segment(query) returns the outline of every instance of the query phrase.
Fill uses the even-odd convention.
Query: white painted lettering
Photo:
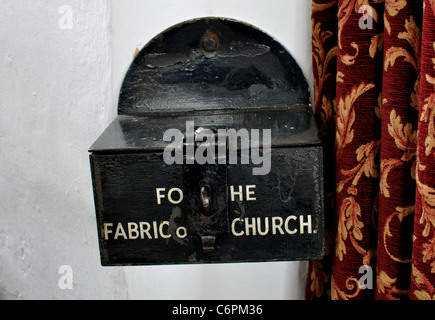
[[[245,218],[244,220],[245,224],[245,231],[247,236],[251,235],[250,230],[252,230],[252,235],[256,236],[256,220],[255,218],[251,218],[251,223],[249,223],[249,218]]]
[[[158,228],[157,221],[153,221],[152,226],[153,224],[154,239],[158,239]]]
[[[312,220],[311,215],[307,216],[299,216],[291,215],[285,218],[281,217],[258,217],[234,218],[231,224],[231,231],[232,235],[237,237],[246,236],[264,236],[271,235],[275,236],[284,235],[291,235],[308,233],[312,234]],[[300,229],[297,228],[299,225]]]
[[[170,190],[168,194],[168,198],[169,202],[176,205],[181,203],[183,200],[183,193],[181,189],[177,188],[174,188]],[[172,194],[175,192],[179,194],[178,199],[179,200],[175,200],[172,198]]]
[[[116,240],[121,236],[126,240],[128,239],[127,234],[126,234],[124,229],[121,223],[118,223],[115,234],[114,239]]]
[[[279,232],[279,233],[283,235],[284,233],[283,228],[282,230],[283,220],[281,217],[272,217],[272,232],[275,236],[276,235],[278,230]]]
[[[230,186],[230,192],[231,200],[233,203],[236,199],[236,195],[237,196],[239,201],[244,201],[244,189],[242,185],[238,186],[236,191],[235,186]],[[246,197],[246,201],[257,201],[256,197],[254,197],[255,193],[254,189],[256,188],[256,185],[246,185],[245,188]]]
[[[163,227],[166,225],[169,229],[169,222],[167,221],[165,221],[161,223],[159,227],[159,233],[161,237],[165,239],[169,239],[171,237],[170,233],[169,235],[164,233],[163,231]]]
[[[246,188],[246,200],[249,201],[255,201],[256,199],[256,197],[252,197],[250,196],[255,194],[255,192],[253,191],[251,191],[251,189],[255,189],[256,187],[256,185],[247,185]]]
[[[308,234],[312,234],[312,226],[311,215],[308,215],[307,217],[308,221],[306,222],[304,222],[304,216],[302,215],[299,217],[300,221],[300,234],[304,234],[304,227],[307,227]]]
[[[244,232],[242,231],[238,232],[236,231],[236,227],[235,227],[237,222],[241,222],[242,220],[239,218],[237,218],[233,220],[231,226],[231,230],[233,235],[239,237],[239,236],[243,236],[244,234]]]
[[[161,205],[161,199],[165,198],[165,195],[162,195],[161,192],[165,192],[166,189],[164,188],[158,188],[156,189],[157,199],[157,204],[160,205]]]
[[[286,217],[254,217],[236,218],[232,220],[230,228],[232,235],[236,237],[249,236],[273,236],[303,234],[312,234],[312,215],[291,215]],[[152,240],[176,238],[181,239],[185,239],[188,235],[187,227],[171,225],[171,221],[141,221],[139,222],[126,222],[124,225],[120,222],[116,224],[116,228],[114,228],[114,223],[103,223],[104,240],[114,239],[112,240]]]
[[[109,227],[113,227],[113,223],[104,223],[104,234],[105,240],[108,240],[109,238],[109,234],[111,234],[114,232],[111,230],[109,230]]]
[[[183,201],[184,197],[183,191],[179,188],[174,188],[170,189],[167,195],[168,199],[168,201],[172,204],[177,205],[181,203]],[[166,190],[166,188],[156,188],[157,205],[161,205],[162,204],[162,200],[166,197],[164,193]],[[177,193],[178,195],[179,196],[175,195],[175,200],[172,194]]]
[[[132,240],[138,239],[140,234],[139,235],[138,227],[137,223],[130,222],[129,224],[128,222],[128,238]]]
[[[269,230],[269,217],[266,217],[264,220],[265,227],[264,230],[262,230],[261,225],[261,218],[257,218],[257,230],[259,235],[264,236],[268,234]]]
[[[290,220],[297,220],[297,217],[292,215],[286,218],[284,226],[287,233],[291,235],[295,234],[297,233],[297,229],[290,230],[289,228],[289,224]]]
[[[183,239],[187,237],[187,229],[184,227],[178,227],[176,231],[176,235],[179,239]]]
[[[103,229],[104,227],[104,239],[107,240],[113,239],[114,240],[122,239],[127,240],[137,240],[139,239],[144,240],[146,239],[151,240],[164,239],[168,239],[174,236],[180,239],[183,239],[187,237],[188,233],[187,229],[181,226],[176,228],[171,229],[171,222],[167,221],[156,221],[148,222],[142,221],[140,222],[128,222],[123,225],[121,222],[117,223],[115,232],[113,236],[110,235],[114,232],[109,228],[113,227],[113,223],[105,223]],[[171,230],[175,230],[175,235],[169,231]]]
[[[242,186],[239,186],[238,192],[235,192],[234,187],[235,186],[230,186],[231,201],[234,202],[235,200],[235,195],[237,195],[238,196],[240,201],[243,201],[243,191]]]
[[[141,239],[145,239],[145,234],[146,234],[148,239],[152,239],[152,237],[150,233],[149,233],[151,226],[148,222],[141,222],[139,223],[140,229]]]

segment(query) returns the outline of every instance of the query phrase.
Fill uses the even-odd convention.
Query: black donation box
[[[118,116],[90,149],[90,157],[101,258],[103,266],[278,261],[320,259],[324,252],[323,199],[323,160],[321,143],[311,107],[308,85],[299,66],[283,46],[265,33],[245,23],[222,18],[203,18],[176,25],[157,36],[138,53],[125,76],[119,97]]]

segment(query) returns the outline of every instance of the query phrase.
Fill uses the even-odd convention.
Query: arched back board
[[[119,100],[119,115],[137,115],[162,112],[168,113],[199,111],[236,110],[254,110],[260,108],[296,104],[309,104],[309,90],[301,69],[287,50],[270,36],[250,25],[232,20],[220,18],[206,18],[188,21],[175,26],[158,35],[141,50],[132,63],[123,82]]]

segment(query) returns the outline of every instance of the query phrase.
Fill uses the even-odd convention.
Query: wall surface
[[[265,31],[282,43],[296,59],[311,83],[311,39],[310,2],[305,0],[257,1],[201,0],[167,1],[119,0],[68,1],[60,0],[3,0],[0,10],[0,117],[2,121],[0,128],[0,299],[299,299],[303,297],[305,262],[182,266],[102,268],[100,264],[88,154],[87,150],[116,115],[117,98],[122,80],[136,50],[141,48],[155,35],[175,24],[193,18],[208,16],[220,16],[243,20]]]
[[[58,11],[66,2],[61,0],[2,0],[0,12],[0,117],[2,122],[0,129],[0,299],[100,299],[125,298],[127,293],[122,269],[105,269],[100,266],[89,166],[88,148],[105,127],[111,115],[109,111],[111,103],[111,63],[109,27],[110,7],[108,1],[71,1],[72,19],[71,29],[68,21],[63,20],[68,11]],[[59,286],[59,281],[63,274],[59,274],[59,268],[65,265],[70,266],[72,270],[73,289],[62,290]]]

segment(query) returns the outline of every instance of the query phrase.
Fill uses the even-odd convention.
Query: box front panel
[[[226,198],[228,227],[225,232],[218,234],[212,250],[204,250],[201,236],[189,228],[188,218],[191,210],[191,192],[185,188],[197,182],[187,180],[185,165],[166,165],[161,154],[146,153],[118,154],[113,155],[93,154],[91,158],[102,264],[107,266],[114,265],[134,265],[210,263],[299,260],[320,258],[323,254],[324,242],[323,219],[323,188],[322,151],[320,147],[272,149],[270,172],[266,175],[253,175],[253,169],[260,166],[251,164],[233,164],[227,166]],[[199,180],[207,177],[190,177]],[[213,190],[223,189],[221,185]]]

